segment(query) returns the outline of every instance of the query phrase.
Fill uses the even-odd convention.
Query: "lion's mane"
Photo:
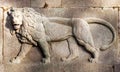
[[[22,38],[18,38],[21,42],[30,43],[31,45],[31,43],[35,45],[37,45],[37,43],[36,42],[43,37],[45,37],[45,36],[44,32],[45,34],[44,24],[43,26],[45,18],[47,22],[47,20],[46,17],[43,15],[37,12],[32,8],[23,8],[22,12],[23,18],[23,24],[21,26],[19,33],[21,34]]]

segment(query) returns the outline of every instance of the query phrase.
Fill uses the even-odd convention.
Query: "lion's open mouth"
[[[20,24],[13,24],[14,28],[15,29],[19,29],[20,28]]]
[[[19,24],[12,24],[15,26],[19,26]]]

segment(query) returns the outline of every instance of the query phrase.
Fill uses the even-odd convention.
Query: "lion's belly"
[[[54,41],[63,40],[71,36],[72,34],[72,27],[61,24],[55,23],[51,23],[49,24],[45,24],[45,28],[47,37],[49,38],[48,41]]]

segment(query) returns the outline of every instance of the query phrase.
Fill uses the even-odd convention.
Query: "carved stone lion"
[[[30,50],[32,46],[32,45],[37,46],[42,48],[43,53],[45,56],[42,60],[43,63],[49,63],[50,61],[49,45],[48,42],[54,41],[58,41],[68,39],[69,37],[73,37],[77,40],[79,44],[84,46],[84,48],[90,52],[94,57],[89,59],[91,63],[92,62],[96,62],[98,59],[99,54],[98,52],[98,48],[95,48],[95,47],[91,32],[90,31],[89,24],[95,23],[104,25],[105,26],[109,28],[113,34],[113,40],[109,45],[105,45],[101,46],[100,50],[105,50],[109,48],[115,41],[116,39],[116,35],[114,27],[108,22],[104,20],[97,18],[87,18],[83,19],[79,18],[69,18],[54,17],[48,18],[41,14],[37,12],[32,8],[13,8],[15,9],[11,9],[11,10],[8,14],[10,18],[10,24],[12,24],[13,28],[15,29],[11,31],[11,33],[15,33],[17,37],[21,44],[21,49],[18,55],[14,58],[10,60],[13,63],[20,63],[21,61]],[[77,57],[79,55],[74,55],[74,53],[70,53],[69,57],[65,58],[61,58],[64,60],[71,60]],[[75,49],[71,49],[69,50],[73,50]]]

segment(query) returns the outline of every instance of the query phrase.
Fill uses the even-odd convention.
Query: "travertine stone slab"
[[[52,8],[57,7],[55,8],[60,7],[61,7],[61,4],[62,0],[46,0],[46,2],[48,5],[48,7],[54,7]]]
[[[116,64],[118,65],[114,65],[114,72],[119,72],[120,70],[120,64]]]
[[[31,7],[44,7],[45,3],[45,0],[31,0]]]
[[[0,72],[4,72],[4,65],[2,64],[0,64]]]
[[[120,6],[120,1],[118,0],[62,0],[62,7],[67,7],[65,8],[72,7],[115,7]]]
[[[3,16],[3,11],[0,7],[0,65],[2,63],[3,55],[2,56],[3,46],[3,22],[2,24]]]
[[[4,67],[5,65],[5,70],[3,71],[8,72],[113,72],[113,69],[111,65],[108,65],[94,64],[89,63],[91,64],[88,63],[86,64],[78,62],[77,63],[67,64],[55,63],[57,64],[45,64],[47,65],[39,64],[5,64]]]
[[[0,6],[3,7],[30,7],[30,0],[0,0]]]
[[[118,35],[120,40],[120,10],[119,12],[119,17],[118,22],[119,20],[118,27]]]
[[[40,7],[45,8],[49,8],[54,7],[52,8],[57,7],[61,7],[61,0],[31,0],[31,7],[38,7],[42,8]]]

